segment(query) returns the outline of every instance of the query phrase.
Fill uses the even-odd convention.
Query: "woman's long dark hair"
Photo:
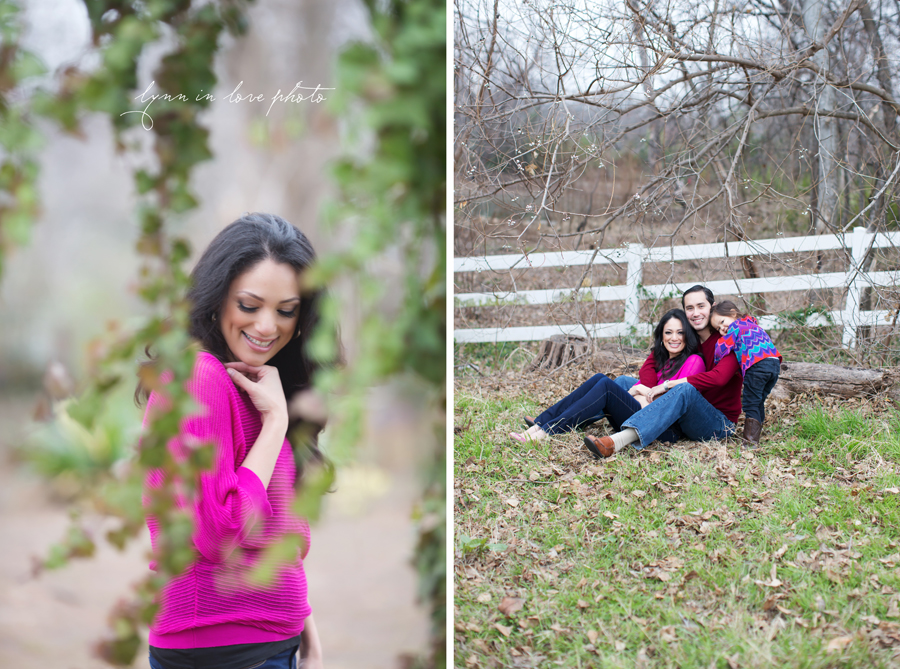
[[[652,350],[657,371],[662,381],[675,376],[689,356],[696,353],[700,344],[698,336],[690,324],[684,310],[675,308],[664,314],[655,329]],[[663,334],[667,322],[673,318],[678,320],[682,325],[684,341],[684,348],[680,354],[674,358],[670,358],[669,352],[665,347],[663,341]]]
[[[187,295],[190,305],[188,328],[190,335],[207,351],[223,362],[229,360],[229,349],[221,329],[221,313],[233,281],[265,259],[292,266],[301,278],[299,315],[292,339],[267,363],[277,368],[288,405],[296,393],[310,388],[314,374],[324,364],[309,356],[308,343],[319,322],[319,308],[323,295],[321,290],[311,290],[303,286],[302,274],[316,259],[315,251],[305,235],[281,217],[263,212],[245,215],[227,226],[213,239],[198,261],[191,274],[191,286]],[[287,433],[297,460],[299,480],[304,462],[324,462],[323,457],[317,446],[318,434],[324,426],[292,417]]]
[[[189,316],[189,333],[205,349],[224,362],[228,359],[229,350],[221,329],[220,316],[232,283],[238,277],[266,259],[291,266],[301,275],[315,261],[316,255],[306,236],[282,218],[271,214],[255,213],[246,215],[227,226],[214,238],[200,258],[191,275],[191,286],[187,296],[191,305]],[[309,387],[317,364],[307,354],[308,339],[319,321],[319,305],[321,298],[319,291],[304,290],[301,295],[297,325],[292,338],[268,363],[278,369],[285,395],[288,400],[298,391]]]

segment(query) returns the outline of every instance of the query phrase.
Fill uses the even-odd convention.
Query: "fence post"
[[[862,278],[859,271],[864,261],[870,235],[866,233],[866,227],[854,227],[851,239],[851,266],[848,271],[848,278],[852,277],[847,287],[847,296],[844,310],[842,315],[843,325],[842,345],[846,348],[852,348],[856,346],[857,333],[860,317],[859,305],[860,307],[861,290],[860,283]]]
[[[639,288],[642,283],[642,269],[644,246],[639,243],[628,243],[625,252],[625,256],[627,260],[626,289],[624,324],[629,327],[637,328],[640,324],[640,301]]]

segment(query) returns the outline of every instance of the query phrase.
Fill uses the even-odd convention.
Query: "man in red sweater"
[[[701,342],[699,353],[706,363],[706,371],[686,378],[668,381],[661,385],[656,385],[656,371],[651,357],[640,369],[640,383],[651,388],[650,404],[623,422],[621,431],[609,437],[586,437],[585,444],[592,453],[606,457],[632,443],[640,449],[662,436],[668,441],[673,436],[698,441],[723,438],[733,433],[741,410],[742,375],[736,356],[727,356],[718,362],[714,362],[715,346],[721,335],[709,326],[710,309],[715,302],[712,292],[704,286],[694,285],[683,294],[682,305]],[[639,381],[628,377],[619,377],[615,382],[626,389]]]

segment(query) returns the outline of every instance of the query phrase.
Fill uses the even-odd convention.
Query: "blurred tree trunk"
[[[813,212],[816,232],[821,235],[835,228],[835,217],[838,199],[837,183],[839,167],[836,158],[838,154],[838,141],[837,118],[823,115],[835,111],[835,90],[824,75],[817,76],[814,103],[816,113],[814,117],[814,130],[817,141],[816,161],[819,175],[815,184],[816,194],[816,207]],[[827,35],[829,27],[826,23],[823,14],[824,4],[823,0],[802,0],[802,20],[812,45],[821,45]],[[827,47],[818,49],[811,59],[823,74],[831,71],[829,51]]]

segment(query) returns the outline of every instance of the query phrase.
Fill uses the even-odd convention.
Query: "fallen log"
[[[790,362],[783,368],[777,385],[792,393],[817,393],[837,396],[845,398],[869,396],[890,390],[900,379],[897,369],[872,369],[848,367],[826,364]]]

